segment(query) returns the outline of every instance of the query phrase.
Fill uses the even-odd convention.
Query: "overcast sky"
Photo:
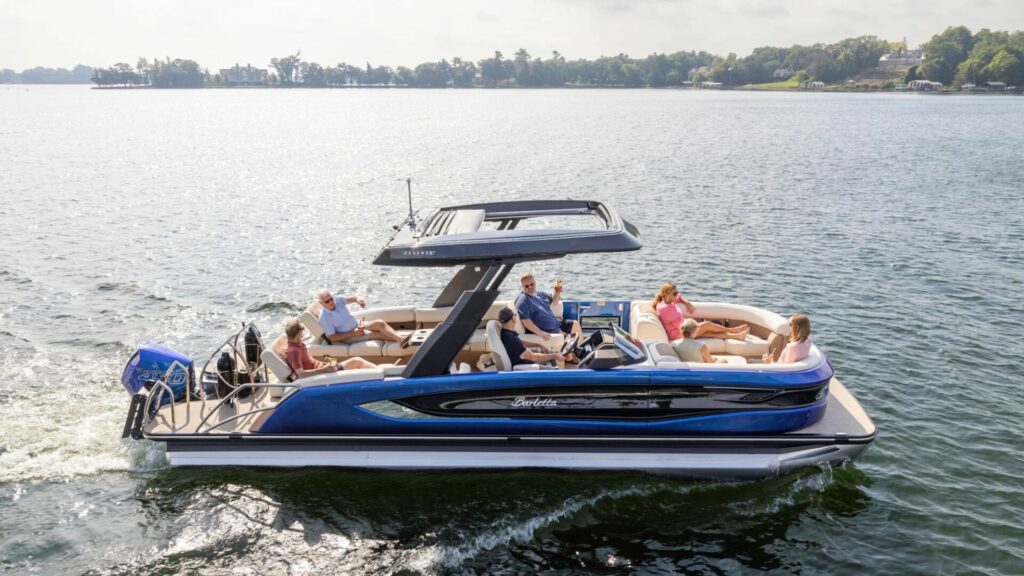
[[[138,56],[192,58],[211,70],[237,63],[267,66],[271,57],[302,51],[302,58],[326,65],[338,63],[408,65],[458,56],[476,61],[500,49],[509,57],[517,48],[526,48],[532,55],[547,57],[553,49],[570,58],[591,58],[623,52],[637,58],[655,52],[698,50],[745,55],[756,46],[829,42],[852,36],[875,35],[895,41],[905,36],[915,46],[949,25],[960,24],[976,29],[1024,30],[1024,0],[518,0],[379,0],[359,2],[311,0],[0,0],[0,68],[21,69],[34,66],[69,67],[78,63],[107,66],[122,60],[134,64]]]

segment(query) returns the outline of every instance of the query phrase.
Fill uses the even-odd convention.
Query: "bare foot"
[[[749,326],[743,326],[743,327],[734,331],[729,331],[728,338],[739,340],[745,340],[750,331]]]

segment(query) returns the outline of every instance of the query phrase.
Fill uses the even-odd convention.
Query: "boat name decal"
[[[427,256],[431,256],[435,255],[436,251],[432,250],[404,250],[401,252],[401,256],[408,257]]]
[[[512,407],[554,407],[558,405],[557,401],[551,398],[538,398],[528,399],[524,397],[516,397],[511,404]]]

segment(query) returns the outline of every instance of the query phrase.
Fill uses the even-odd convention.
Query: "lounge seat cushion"
[[[745,357],[759,357],[769,351],[769,342],[753,335],[748,335],[746,339],[741,341],[730,339],[724,341],[725,349],[726,354]]]
[[[435,325],[445,320],[452,310],[453,307],[446,307],[434,308],[415,308],[415,319],[416,323],[422,326],[427,325]],[[482,329],[489,320],[496,320],[501,309],[510,305],[509,301],[496,301],[490,307],[481,320],[481,327]]]
[[[344,370],[327,374],[323,374],[300,379],[294,381],[295,384],[303,388],[314,386],[322,386],[374,380],[382,380],[385,376],[385,370],[379,367],[378,368],[366,369]]]
[[[709,364],[689,362],[675,362],[665,361],[657,363],[657,369],[683,369],[734,370],[738,369],[765,372],[795,372],[813,369],[818,366],[825,360],[824,356],[816,346],[812,346],[809,356],[803,360],[795,363],[783,363],[764,364],[757,362],[747,362],[743,364]]]
[[[717,338],[698,338],[696,341],[708,346],[708,349],[711,354],[724,354],[727,352],[728,340]]]
[[[696,312],[693,316],[697,318],[706,318],[716,320],[729,320],[738,323],[747,323],[766,328],[772,332],[787,337],[789,333],[788,321],[777,314],[751,306],[721,303],[693,302]],[[637,300],[631,303],[630,330],[633,335],[642,341],[653,340],[668,341],[668,336],[660,320],[650,302]],[[769,342],[751,334],[745,341],[730,340],[726,341],[712,342],[708,339],[699,339],[708,344],[712,354],[719,353],[751,357],[758,356],[768,352]]]

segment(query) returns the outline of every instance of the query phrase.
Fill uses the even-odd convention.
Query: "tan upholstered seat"
[[[739,340],[729,339],[724,341],[725,351],[726,354],[745,357],[759,357],[769,351],[769,343],[765,340],[757,337],[751,334],[747,336],[745,340]]]
[[[818,367],[825,359],[822,353],[816,346],[812,345],[810,352],[807,358],[795,363],[784,363],[763,364],[758,361],[752,361],[744,358],[744,363],[708,364],[704,363],[686,362],[677,361],[673,362],[667,359],[659,359],[656,363],[657,369],[691,369],[714,370],[736,370],[768,372],[794,372],[808,370]]]
[[[316,386],[323,386],[384,379],[385,375],[385,369],[378,367],[377,368],[363,369],[345,370],[298,379],[293,382],[302,388]]]
[[[285,360],[279,354],[268,348],[263,351],[260,358],[270,371],[277,377],[280,382],[290,382],[295,379],[295,374]]]
[[[725,339],[715,338],[699,338],[695,340],[702,344],[707,345],[708,349],[711,354],[723,354],[727,352],[727,342]]]
[[[695,310],[693,317],[715,321],[727,320],[737,323],[744,323],[760,330],[760,334],[775,338],[789,335],[788,321],[777,314],[750,306],[721,303],[693,302]],[[631,302],[630,313],[630,333],[642,341],[668,341],[668,336],[658,316],[649,301],[638,301]],[[759,357],[769,351],[770,343],[765,338],[752,334],[742,341],[732,339],[702,338],[697,340],[707,345],[711,354],[725,354],[750,358]]]
[[[521,364],[513,367],[510,359],[500,337],[501,326],[497,320],[492,320],[487,323],[486,332],[487,342],[495,360],[498,371],[507,371],[511,369],[516,371],[529,370],[538,370],[541,368],[539,364]]]

